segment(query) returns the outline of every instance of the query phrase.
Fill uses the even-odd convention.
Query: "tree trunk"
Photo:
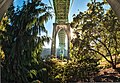
[[[112,63],[111,64],[113,69],[116,69],[116,64]]]
[[[120,20],[120,0],[107,0],[107,1],[110,5],[111,7],[114,11]]]

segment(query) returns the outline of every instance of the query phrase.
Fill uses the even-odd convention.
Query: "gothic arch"
[[[70,24],[69,23],[61,24],[54,23],[53,26],[53,31],[52,38],[51,51],[51,55],[54,55],[55,57],[56,53],[56,37],[58,32],[59,34],[59,31],[63,29],[63,31],[64,29],[67,36],[67,42],[68,40],[67,44],[68,44],[67,50],[68,48],[68,54],[67,52],[68,56],[69,59],[70,47],[70,38],[71,40],[70,36],[71,38],[70,33]]]

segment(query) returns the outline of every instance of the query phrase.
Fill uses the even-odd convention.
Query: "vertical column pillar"
[[[64,29],[67,35],[68,41],[67,43],[68,45],[67,49],[68,47],[68,53],[67,51],[68,57],[67,56],[68,60],[70,56],[69,57],[70,53],[70,42],[71,38],[70,33],[70,24],[69,23],[63,24],[59,24],[55,23],[53,25],[53,31],[52,38],[51,51],[51,55],[54,55],[55,57],[56,53],[56,38],[57,34],[60,29]],[[63,25],[67,26],[65,27],[63,27]],[[58,26],[57,27],[57,25],[58,25]]]
[[[0,0],[0,19],[1,21],[2,17],[7,10],[11,4],[12,4],[13,0]]]
[[[70,24],[68,22],[67,27],[66,32],[67,30],[66,34],[67,32],[68,42],[68,57],[67,57],[69,60],[70,56],[70,43],[71,37],[70,32],[71,34],[70,29]]]
[[[52,38],[51,51],[51,55],[55,56],[56,54],[56,25],[57,24],[53,23],[53,31]]]
[[[0,83],[1,83],[1,59],[0,61]]]

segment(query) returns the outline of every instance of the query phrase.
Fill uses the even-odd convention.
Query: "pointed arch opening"
[[[68,51],[68,37],[66,32],[64,28],[63,28],[59,29],[59,31],[57,32],[56,39],[56,56],[59,58],[67,58],[68,54],[67,49]]]

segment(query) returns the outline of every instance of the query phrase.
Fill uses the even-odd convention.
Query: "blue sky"
[[[69,22],[73,21],[72,20],[73,13],[74,14],[78,14],[80,10],[81,11],[85,11],[87,8],[87,6],[86,6],[89,1],[90,3],[90,0],[73,0],[74,1],[71,7],[70,6],[69,18]],[[45,26],[48,31],[48,36],[52,37],[53,23],[55,22],[54,15],[53,18],[48,21],[45,25]],[[16,6],[18,5],[21,6],[23,2],[23,0],[14,0],[15,7]],[[46,4],[50,5],[49,0],[42,0],[42,2],[46,3]],[[50,48],[51,46],[51,41],[49,44],[45,44],[46,49],[47,48]],[[51,2],[52,4],[52,0],[50,0]],[[97,1],[101,1],[103,0],[99,0]],[[58,42],[57,45],[58,47]],[[71,1],[72,1],[72,0],[71,0]]]
[[[72,15],[75,14],[76,14],[80,11],[85,11],[87,9],[87,5],[86,7],[87,3],[91,0],[74,0],[73,4],[72,5],[72,0],[71,1],[72,6],[70,7],[69,18],[69,22],[73,21],[72,20]],[[53,23],[55,22],[54,15],[53,18],[48,21],[45,25],[45,26],[48,31],[48,36],[52,37]],[[14,5],[17,6],[17,5],[21,6],[23,2],[23,0],[14,0]],[[45,46],[46,48],[50,48],[51,46],[51,41],[48,45],[46,42]],[[49,0],[42,0],[43,2],[49,5],[50,5]],[[52,0],[50,0],[51,2],[52,4]],[[57,45],[58,47],[58,42]]]
[[[70,6],[69,18],[69,22],[73,21],[72,20],[73,13],[74,14],[76,14],[80,11],[85,11],[87,9],[87,5],[86,7],[87,3],[91,0],[74,0],[73,5],[71,2],[72,6]],[[51,38],[52,36],[53,24],[55,21],[54,16],[53,19],[49,20],[45,25],[47,30],[48,30],[48,34]],[[49,44],[46,43],[45,46],[46,48],[50,48],[51,46],[51,40]],[[50,5],[49,0],[43,0],[43,2],[48,3],[46,4]],[[56,44],[58,48],[58,43],[59,41],[56,43]],[[52,2],[52,0],[51,0],[51,4]]]

